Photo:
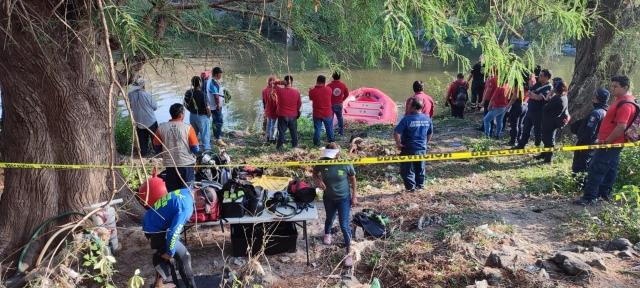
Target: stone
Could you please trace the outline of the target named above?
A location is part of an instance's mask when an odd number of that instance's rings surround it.
[[[587,264],[579,260],[575,259],[565,259],[562,265],[563,269],[564,270],[566,274],[573,276],[579,276],[577,275],[586,276],[591,276],[593,275],[593,271],[591,267]]]
[[[597,260],[601,260],[601,258],[599,254],[592,252],[585,252],[582,254],[580,254],[568,251],[563,251],[556,253],[556,254],[552,259],[556,264],[561,265],[567,259],[576,260],[582,262],[588,262]]]
[[[520,263],[529,263],[533,262],[532,257],[527,254],[527,251],[521,250],[517,250],[512,247],[503,245],[501,251],[492,251],[487,259],[485,265],[491,267],[512,269]]]
[[[290,257],[282,256],[284,257],[280,257],[280,260],[284,263],[286,263],[290,261],[291,259]]]
[[[484,279],[485,277],[489,285],[494,286],[498,286],[502,279],[502,274],[500,269],[485,267],[486,268],[483,268]]]
[[[631,251],[629,250],[624,250],[626,251],[621,251],[616,255],[620,258],[627,259],[631,259],[633,255]]]
[[[487,285],[489,285],[486,280],[481,280],[483,281],[477,281],[476,280],[475,285],[469,285],[465,287],[467,288],[486,288],[490,287]]]
[[[596,253],[604,253],[604,250],[602,248],[594,246],[592,246],[587,249],[587,251],[588,251]]]
[[[545,271],[554,272],[558,272],[559,270],[557,266],[551,261],[547,260],[538,259],[536,262],[536,266],[540,267],[541,269],[545,269]]]
[[[407,210],[414,210],[419,208],[419,204],[415,203],[411,203],[407,208]]]
[[[567,251],[577,253],[581,253],[585,251],[586,251],[585,247],[578,245],[572,245],[567,247],[566,247],[561,250],[563,251]]]
[[[549,280],[550,278],[549,274],[548,274],[544,268],[541,268],[537,274],[538,281],[539,280]]]
[[[594,267],[595,267],[603,271],[607,271],[608,270],[603,260],[598,259],[594,259],[596,260],[593,260],[585,262],[586,263],[591,266]]]
[[[618,239],[613,239],[609,244],[605,250],[608,251],[616,251],[614,250],[621,251],[627,250],[631,248],[633,248],[633,244],[627,239],[623,238],[616,238]]]

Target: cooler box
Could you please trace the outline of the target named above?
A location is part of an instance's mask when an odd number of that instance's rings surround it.
[[[258,254],[264,245],[264,255],[274,255],[287,252],[292,253],[296,253],[296,243],[298,235],[296,226],[294,222],[274,222],[270,223],[248,224],[231,224],[231,233],[232,251],[233,257],[238,257],[247,256],[250,246],[252,255]]]

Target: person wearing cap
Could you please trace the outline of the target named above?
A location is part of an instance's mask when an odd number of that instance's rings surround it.
[[[610,96],[610,94],[608,90],[600,88],[595,93],[592,102],[593,108],[586,117],[579,121],[578,129],[576,134],[577,138],[576,146],[589,145],[597,144],[598,134],[602,121],[607,113],[608,107],[607,102]],[[585,175],[588,169],[588,166],[595,152],[594,148],[587,150],[575,150],[572,165],[572,174],[580,187],[584,186],[586,179]]]
[[[427,150],[427,145],[430,141],[433,134],[433,124],[430,117],[422,113],[424,104],[421,98],[416,97],[411,99],[409,105],[409,114],[403,117],[394,129],[393,136],[398,150],[400,150],[400,156],[419,155],[425,155]],[[414,162],[402,162],[400,165],[400,173],[403,180],[406,191],[411,192],[424,189],[425,169],[425,161],[418,161]]]
[[[460,106],[456,105],[456,99],[459,93],[464,93],[468,101],[468,95],[469,83],[464,81],[464,74],[458,73],[455,81],[451,83],[447,91],[447,96],[445,100],[445,106],[451,106],[451,117],[463,119],[464,117],[464,112],[465,106]]]
[[[194,205],[196,209],[204,208],[206,214],[210,213],[212,204],[216,202],[216,193],[213,187],[205,187],[200,189],[191,190],[187,188],[172,191],[165,195],[154,203],[152,208],[148,209],[143,219],[142,227],[146,237],[149,241],[151,248],[156,250],[153,256],[153,265],[156,270],[155,287],[163,287],[163,278],[168,278],[169,274],[169,262],[171,258],[175,259],[176,266],[188,287],[196,288],[193,271],[191,265],[191,258],[190,254],[186,248],[179,240],[181,234],[184,226],[187,222],[194,212]]]
[[[323,201],[326,213],[323,242],[326,245],[331,245],[332,240],[331,231],[337,213],[340,226],[345,241],[346,255],[344,261],[344,266],[349,267],[353,265],[353,260],[350,254],[350,246],[352,234],[349,224],[350,209],[357,205],[357,190],[356,173],[352,164],[337,164],[333,165],[322,165],[314,166],[313,171],[313,178],[317,187],[323,190]],[[327,160],[340,159],[340,146],[334,142],[327,144],[323,152],[323,157],[319,160]]]
[[[546,103],[545,99],[550,92],[554,87],[550,81],[552,76],[552,71],[548,69],[542,69],[535,84],[531,87],[527,93],[529,97],[527,114],[525,117],[523,131],[521,139],[519,139],[517,146],[515,146],[511,149],[524,149],[530,138],[532,128],[534,133],[535,146],[539,146],[542,141],[542,108]]]
[[[335,141],[333,127],[333,114],[331,101],[332,95],[332,91],[330,87],[325,86],[326,81],[326,77],[322,75],[318,75],[316,83],[316,86],[309,90],[309,98],[312,102],[312,112],[314,127],[313,144],[316,146],[320,146],[320,137],[322,126],[324,125],[327,137],[327,142],[331,143]]]
[[[627,142],[624,132],[629,124],[633,121],[637,111],[637,106],[635,97],[629,91],[630,85],[630,81],[627,76],[622,75],[611,78],[610,93],[615,99],[607,111],[599,129],[598,144],[623,144]],[[596,203],[599,198],[606,201],[610,200],[613,185],[617,176],[617,170],[621,152],[623,148],[617,148],[611,147],[604,149],[597,149],[588,167],[587,180],[583,190],[584,194],[581,198],[574,200],[573,204],[580,205],[587,205]]]
[[[413,84],[414,95],[408,98],[405,105],[405,116],[411,114],[410,109],[410,104],[413,98],[419,98],[422,100],[423,106],[421,113],[425,114],[431,118],[433,118],[434,114],[434,110],[435,104],[434,100],[428,95],[424,91],[424,84],[422,81],[416,80]]]
[[[154,145],[154,150],[162,156],[166,174],[164,180],[167,191],[170,191],[185,188],[195,181],[195,173],[194,168],[196,161],[195,153],[199,152],[199,143],[194,128],[190,125],[183,122],[185,115],[185,110],[182,104],[177,103],[170,106],[169,111],[172,118],[170,121],[160,124],[156,132],[156,136],[153,141]]]
[[[342,136],[344,133],[343,107],[343,103],[349,95],[349,91],[346,85],[340,80],[341,76],[339,72],[334,72],[332,75],[333,81],[326,85],[332,90],[331,104],[332,102],[332,111],[334,115],[338,122],[338,135]]]
[[[267,140],[267,145],[270,145],[276,142],[275,137],[276,133],[278,116],[276,112],[277,108],[276,100],[277,94],[273,84],[277,79],[274,77],[269,77],[267,86],[262,90],[262,96],[263,106],[265,113],[266,121],[266,125],[265,129]]]
[[[149,150],[149,140],[152,139],[158,125],[155,113],[157,109],[157,102],[149,92],[145,91],[146,80],[142,78],[138,78],[130,87],[131,91],[127,95],[131,108],[132,115],[136,125],[136,132],[140,146],[139,149],[142,157],[146,156]]]
[[[548,93],[544,100],[548,102],[542,107],[542,139],[544,148],[551,148],[555,147],[555,136],[558,129],[563,127],[571,118],[563,118],[562,115],[568,115],[568,98],[567,100],[568,87],[567,83],[561,80],[560,82],[557,82],[552,92]],[[544,152],[534,157],[536,160],[544,159],[544,163],[551,163],[554,152]],[[559,123],[559,120],[565,120],[564,123]]]
[[[222,108],[225,101],[223,89],[225,89],[220,85],[220,81],[223,72],[220,67],[216,67],[212,69],[212,76],[207,83],[207,87],[206,91],[208,96],[211,109],[212,117],[212,123],[213,135],[218,145],[223,147],[227,144],[221,139],[223,123],[223,119]]]

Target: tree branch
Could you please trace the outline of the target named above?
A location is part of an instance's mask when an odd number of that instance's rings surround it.
[[[231,38],[226,35],[219,35],[208,33],[209,32],[200,31],[183,23],[181,19],[178,17],[174,15],[170,16],[184,29],[190,32],[207,36],[208,37],[215,39],[227,39]]]
[[[275,0],[224,0],[210,3],[206,6],[210,8],[221,8],[222,5],[233,3],[241,3],[258,4],[262,4],[275,2]],[[203,4],[184,1],[187,3],[176,3],[178,4],[171,3],[167,3],[161,10],[191,10],[201,8]]]

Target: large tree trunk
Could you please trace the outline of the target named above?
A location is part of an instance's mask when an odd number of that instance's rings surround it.
[[[600,0],[598,8],[600,15],[610,23],[603,20],[593,24],[595,28],[594,34],[590,37],[581,39],[577,44],[574,73],[569,91],[569,110],[574,121],[582,118],[592,109],[591,105],[595,90],[608,83],[610,78],[617,75],[631,73],[635,63],[627,57],[634,53],[624,49],[629,45],[636,45],[637,39],[628,39],[621,44],[616,38],[619,32],[635,25],[636,12],[637,8],[632,1],[608,0]]]
[[[96,11],[92,1],[67,1],[54,13],[60,13],[60,19],[51,12],[60,1],[20,0],[17,4],[1,5],[0,12],[0,68],[0,81],[3,91],[3,148],[1,152],[4,162],[29,163],[81,164],[108,164],[110,159],[108,120],[108,109],[114,109],[115,103],[108,103],[107,66],[106,48],[90,14]],[[0,261],[5,260],[0,266],[15,265],[20,249],[39,225],[49,218],[66,211],[81,211],[83,206],[107,200],[109,195],[108,170],[101,169],[76,170],[72,169],[5,169],[5,187],[0,203]],[[30,246],[25,263],[32,264],[33,256],[42,249],[43,240],[39,240]],[[64,217],[47,226],[40,234],[40,239],[48,239],[48,232],[70,219]],[[95,72],[103,68],[103,77]],[[60,21],[65,18],[66,24]]]

